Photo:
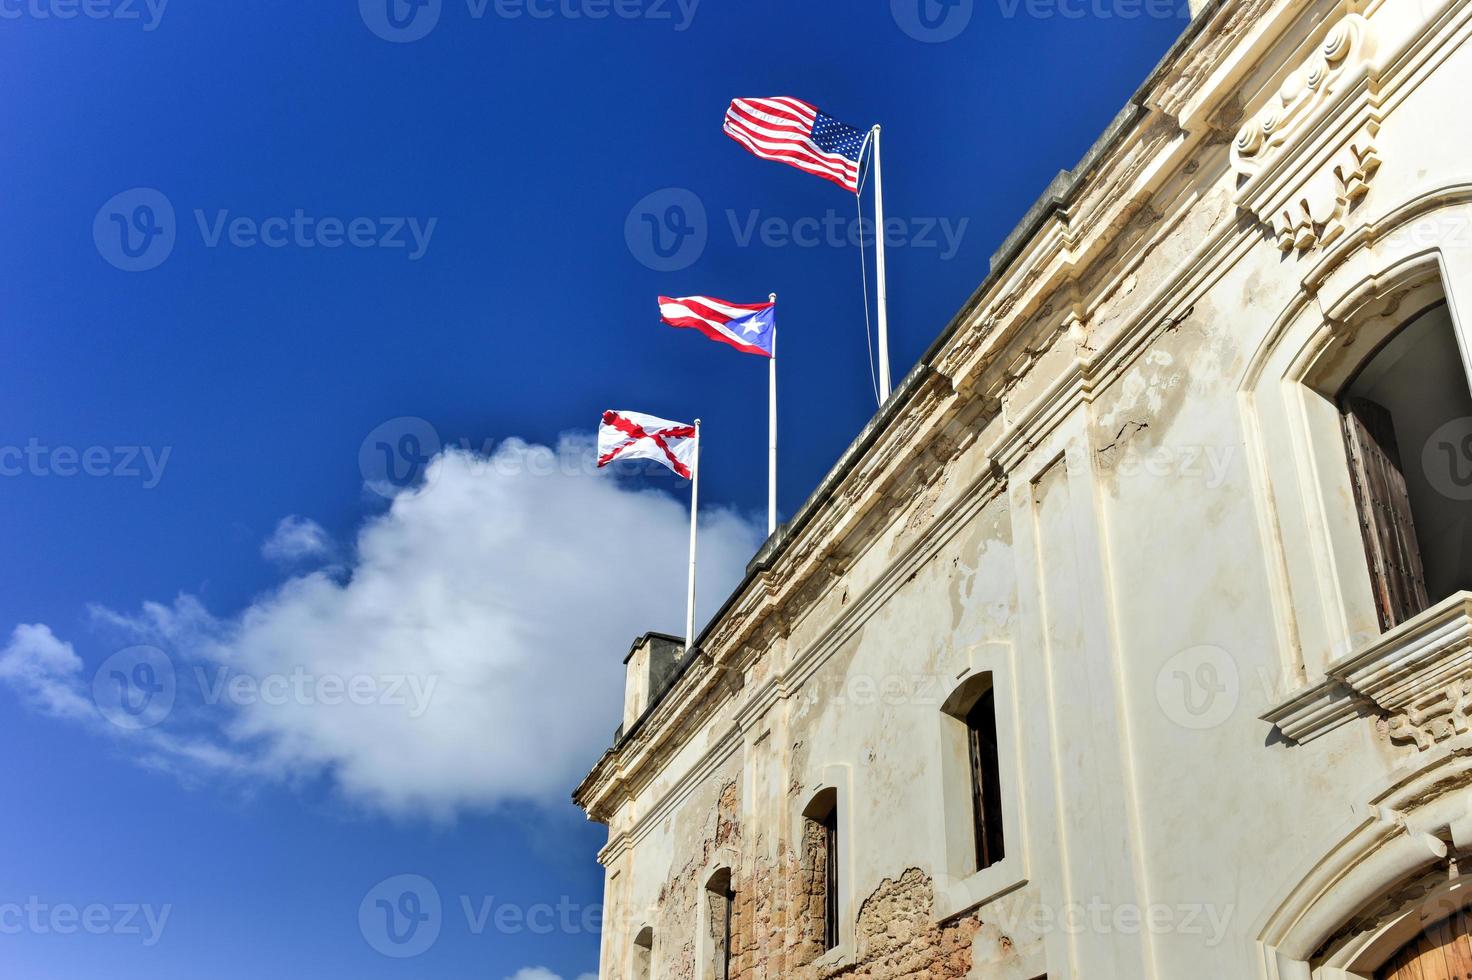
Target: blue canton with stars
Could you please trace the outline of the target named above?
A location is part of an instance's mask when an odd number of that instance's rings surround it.
[[[865,133],[818,111],[814,123],[812,140],[819,149],[825,152],[839,154],[857,163],[865,137]]]

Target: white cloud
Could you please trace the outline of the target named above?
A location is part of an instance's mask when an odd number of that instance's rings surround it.
[[[561,976],[545,968],[539,967],[521,969],[519,972],[506,980],[562,980]],[[597,980],[597,974],[589,973],[578,976],[578,980]]]
[[[609,743],[622,711],[623,654],[633,637],[648,630],[683,632],[688,506],[665,492],[630,489],[606,475],[557,467],[551,450],[511,440],[486,457],[451,449],[432,462],[424,488],[396,496],[387,512],[364,523],[346,568],[297,574],[235,616],[217,617],[188,595],[166,605],[148,602],[136,616],[95,609],[100,622],[174,653],[181,699],[214,708],[215,726],[201,737],[196,711],[180,710],[150,735],[152,751],[185,764],[290,779],[328,772],[347,796],[390,812],[442,816],[514,801],[561,803]],[[761,541],[760,529],[729,510],[702,509],[701,619],[715,613]],[[44,627],[25,627],[29,662],[70,664],[75,655]],[[343,704],[343,688],[362,681],[369,699]],[[233,677],[257,688],[244,699],[228,683]],[[578,449],[565,441],[556,458],[571,459]]]
[[[271,535],[262,545],[261,554],[269,560],[285,565],[292,564],[313,558],[325,557],[331,554],[332,546],[330,538],[325,530],[313,520],[295,515],[282,518]]]
[[[31,704],[51,715],[70,718],[92,717],[92,704],[80,693],[83,662],[71,645],[58,639],[49,627],[43,624],[22,625],[15,626],[8,644],[0,653],[0,679],[14,688]]]

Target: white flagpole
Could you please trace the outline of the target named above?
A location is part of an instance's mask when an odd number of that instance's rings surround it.
[[[696,419],[694,423],[694,464],[692,468],[692,489],[688,587],[687,596],[686,640],[685,647],[687,655],[693,648],[695,640],[695,601],[696,579],[698,498],[700,467],[700,439],[701,419]]]
[[[886,259],[885,246],[885,219],[883,195],[881,151],[881,126],[875,125],[872,130],[873,148],[873,167],[875,202],[876,266],[878,321],[879,380],[881,404],[889,399],[892,389],[889,356],[888,333]]]
[[[769,536],[776,533],[778,523],[777,510],[778,435],[777,376],[777,339],[775,329],[771,338],[772,349],[769,370]],[[777,295],[773,293],[768,297],[774,305],[777,300]]]

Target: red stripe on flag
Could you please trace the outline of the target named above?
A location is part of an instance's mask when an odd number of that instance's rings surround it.
[[[647,439],[655,443],[664,453],[669,461],[671,468],[680,476],[686,479],[693,478],[690,469],[676,457],[663,438],[692,438],[695,434],[694,426],[680,426],[656,431],[652,433],[646,431],[642,427],[612,411],[605,411],[603,418],[604,424],[619,430],[629,437],[629,441],[599,458],[598,467],[602,468],[631,446],[642,440]]]

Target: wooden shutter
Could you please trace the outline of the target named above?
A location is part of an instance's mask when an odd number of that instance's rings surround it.
[[[1388,964],[1377,973],[1377,980],[1472,980],[1472,943],[1469,939],[1467,918],[1464,913],[1431,926],[1393,957]]]
[[[1343,416],[1351,472],[1382,628],[1389,630],[1429,607],[1422,559],[1391,414],[1383,407],[1367,399],[1353,398],[1345,406]]]
[[[970,763],[973,790],[975,843],[978,871],[1002,861],[1005,855],[1001,798],[995,699],[995,690],[989,690],[979,698],[967,717],[970,747]]]

